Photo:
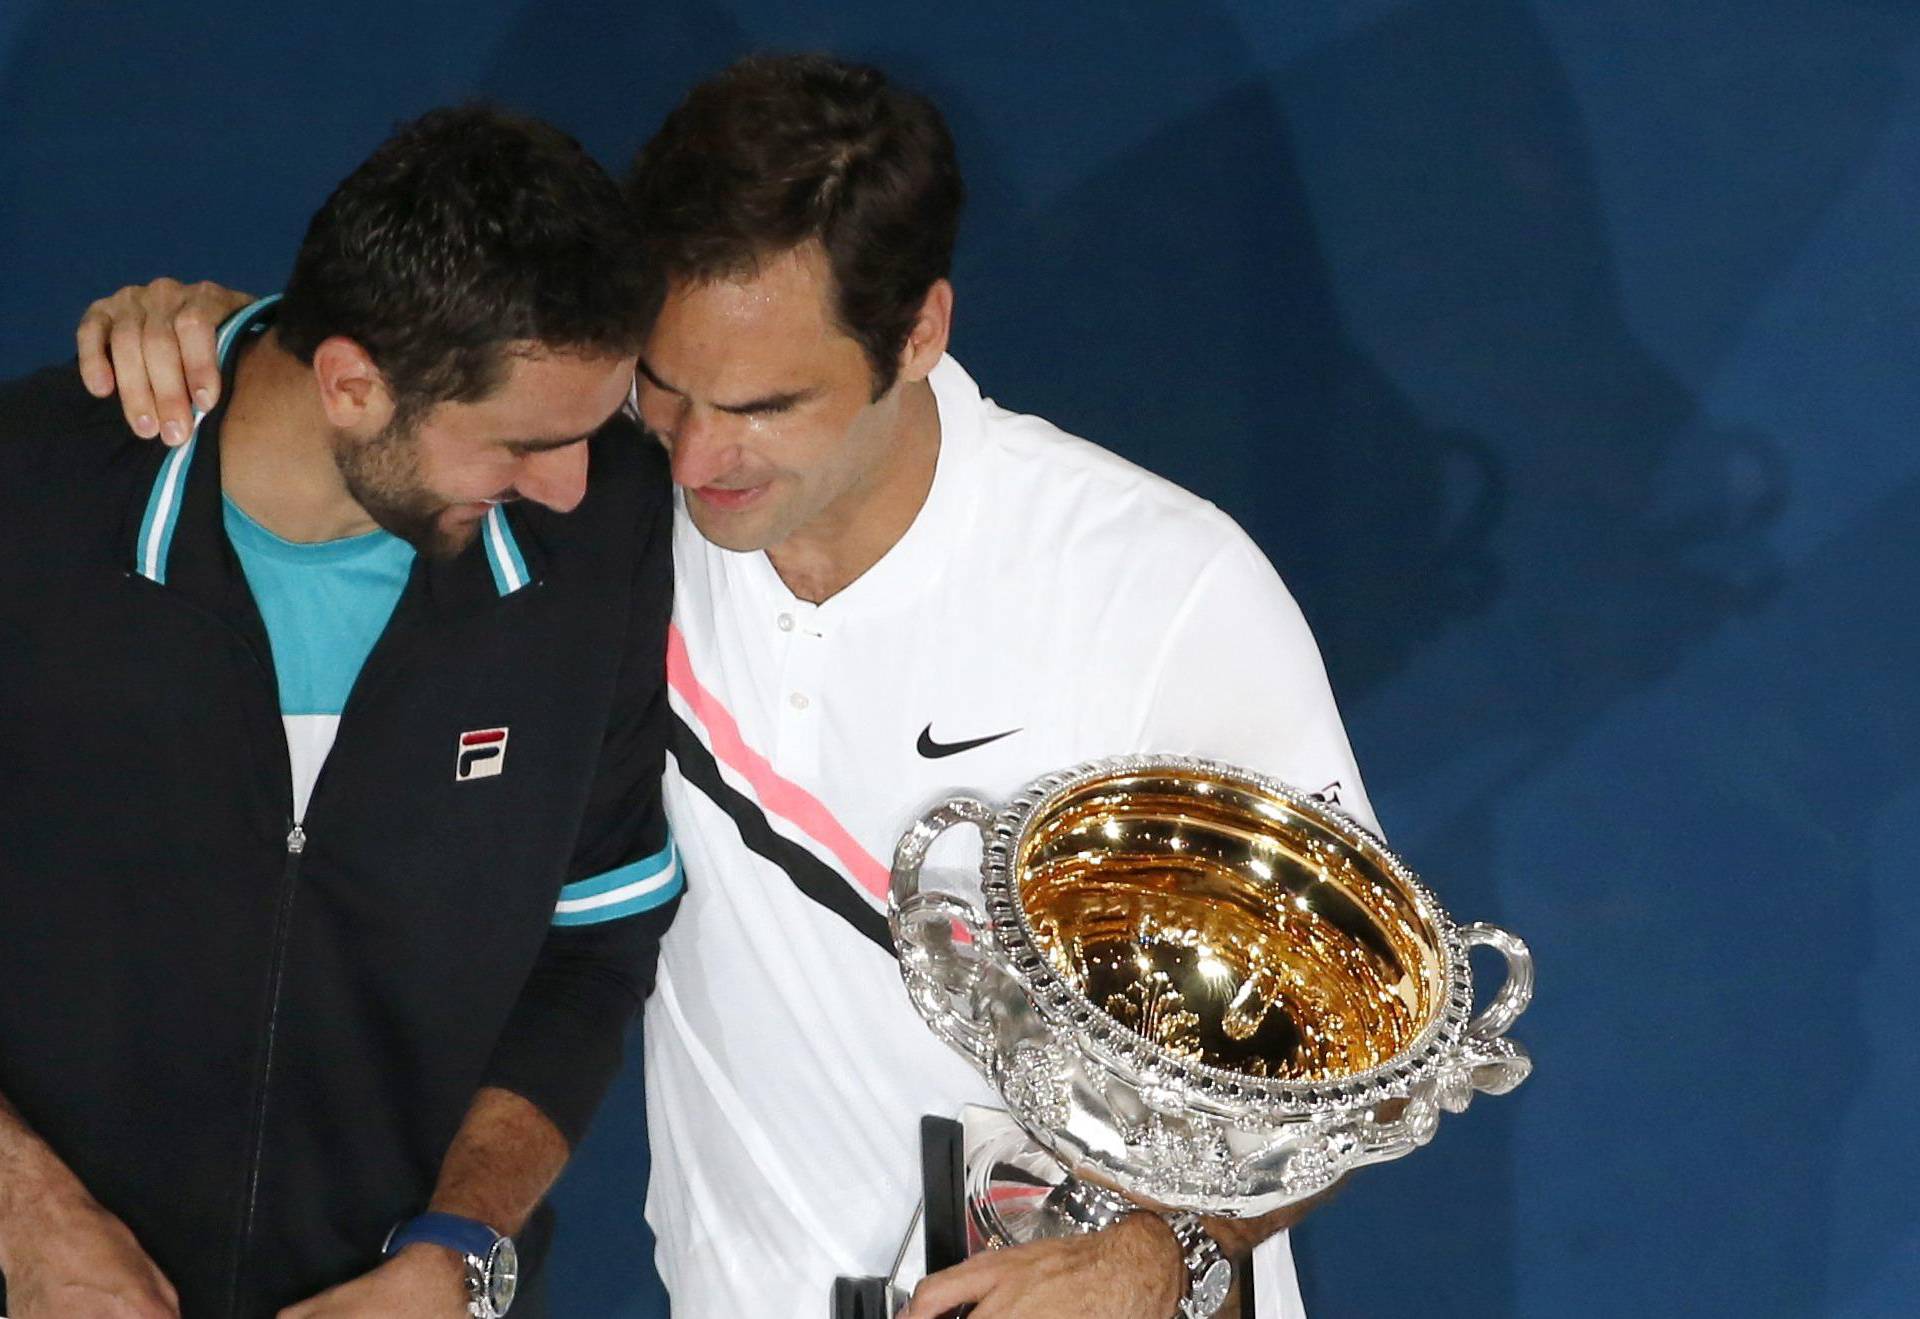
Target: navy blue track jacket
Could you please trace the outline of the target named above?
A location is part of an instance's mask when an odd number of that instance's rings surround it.
[[[618,1065],[624,1033],[653,976],[658,939],[675,911],[680,881],[661,806],[672,501],[664,455],[621,418],[591,440],[589,494],[570,516],[518,504],[496,512],[473,547],[448,562],[422,558],[353,689],[299,834],[292,827],[288,762],[268,639],[222,524],[217,411],[183,451],[130,438],[115,404],[89,398],[69,365],[0,387],[0,1090],[177,1284],[188,1319],[260,1317],[373,1268],[389,1227],[426,1207],[443,1156],[478,1086],[499,1085],[530,1099],[576,1140]]]

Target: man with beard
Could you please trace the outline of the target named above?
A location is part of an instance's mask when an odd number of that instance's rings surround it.
[[[167,449],[135,441],[65,366],[1,388],[0,725],[7,743],[0,821],[0,1272],[14,1319],[125,1316],[499,1315],[539,1265],[549,1228],[534,1212],[609,1082],[681,888],[661,806],[671,519],[665,461],[621,419],[650,299],[616,187],[578,145],[549,127],[477,108],[437,112],[401,130],[340,185],[312,221],[286,291],[229,319],[214,350],[225,400]]]
[[[1317,650],[1299,611],[1257,547],[1219,509],[1041,420],[998,408],[946,352],[955,294],[948,277],[963,191],[951,141],[937,109],[869,68],[805,56],[749,58],[696,88],[637,157],[628,190],[651,269],[668,290],[641,350],[636,409],[671,455],[681,514],[675,526],[676,608],[668,662],[673,718],[667,806],[694,878],[646,1016],[648,1120],[655,1161],[647,1208],[676,1312],[818,1318],[835,1276],[885,1274],[919,1193],[918,1117],[994,1099],[977,1073],[926,1030],[902,991],[884,916],[888,856],[907,822],[957,785],[1002,801],[1034,777],[1089,758],[1135,751],[1185,752],[1240,763],[1329,796],[1373,822]],[[977,1300],[976,1319],[1168,1319],[1193,1280],[1180,1243],[1199,1230],[1251,1267],[1262,1319],[1301,1313],[1283,1230],[1300,1207],[1253,1222],[1171,1223],[1140,1213],[1096,1234],[983,1255],[923,1283],[911,1319]],[[167,282],[99,302],[80,327],[81,366],[96,393],[121,385],[127,417],[148,436],[197,389],[215,390],[207,329],[243,295]]]

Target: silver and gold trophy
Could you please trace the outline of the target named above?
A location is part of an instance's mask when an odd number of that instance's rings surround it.
[[[1337,805],[1246,769],[1182,756],[1142,755],[1096,761],[1039,778],[1001,807],[958,795],[928,810],[900,840],[893,867],[889,918],[910,999],[933,1031],[980,1069],[1006,1104],[1006,1117],[970,1112],[965,1123],[928,1122],[922,1234],[929,1272],[976,1251],[1097,1228],[1141,1204],[1227,1218],[1259,1216],[1317,1194],[1353,1168],[1402,1156],[1433,1138],[1441,1111],[1462,1112],[1475,1092],[1506,1093],[1529,1075],[1530,1058],[1504,1035],[1532,997],[1532,959],[1521,940],[1491,925],[1456,925],[1410,868]],[[922,867],[935,838],[962,823],[982,832],[981,908],[966,897],[922,886]],[[1484,944],[1505,956],[1506,982],[1476,1015],[1468,950]],[[877,1283],[863,1308],[836,1288],[837,1314],[890,1315],[905,1299],[900,1287]],[[1227,1279],[1196,1277],[1184,1314],[1214,1314]]]

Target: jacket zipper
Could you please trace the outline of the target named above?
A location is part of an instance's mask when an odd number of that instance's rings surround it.
[[[266,1138],[268,1101],[274,1064],[278,1016],[292,906],[308,836],[302,824],[294,822],[285,838],[286,857],[275,921],[268,989],[268,1006],[262,1062],[259,1070],[252,1124],[251,1154],[247,1176],[246,1200],[232,1286],[230,1314],[238,1316],[243,1273],[255,1223]]]

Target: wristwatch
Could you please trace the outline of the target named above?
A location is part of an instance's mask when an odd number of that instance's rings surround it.
[[[459,1253],[464,1263],[468,1298],[467,1313],[475,1319],[503,1319],[514,1299],[518,1280],[518,1257],[513,1241],[480,1221],[447,1213],[429,1212],[394,1226],[382,1248],[383,1256],[391,1257],[410,1244],[425,1243],[447,1247]]]
[[[1188,1290],[1179,1307],[1180,1319],[1214,1319],[1225,1303],[1233,1284],[1233,1266],[1211,1234],[1207,1232],[1199,1216],[1190,1212],[1177,1212],[1163,1215],[1181,1249],[1188,1276]]]
[[[1181,1319],[1214,1319],[1226,1301],[1234,1281],[1233,1266],[1196,1213],[1181,1211],[1158,1211],[1157,1215],[1167,1224],[1179,1245],[1189,1284],[1177,1310]],[[1056,1186],[1047,1199],[1048,1206],[1065,1220],[1091,1232],[1105,1229],[1134,1213],[1155,1213],[1136,1204],[1117,1192],[1096,1183],[1069,1178]]]

